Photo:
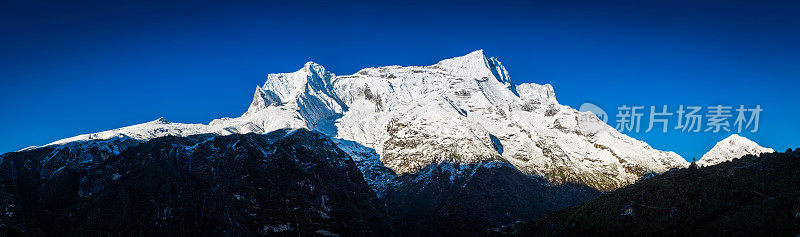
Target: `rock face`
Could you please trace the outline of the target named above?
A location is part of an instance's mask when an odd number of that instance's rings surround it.
[[[747,155],[759,155],[763,153],[769,153],[776,152],[772,149],[763,147],[752,141],[736,134],[733,134],[717,143],[713,148],[703,155],[701,159],[696,162],[698,166],[709,166],[717,164]]]
[[[558,104],[552,86],[533,84],[512,84],[508,73],[498,59],[488,57],[480,50],[463,56],[444,60],[432,66],[391,66],[363,69],[353,75],[337,76],[316,63],[308,62],[297,72],[268,75],[265,84],[257,87],[251,105],[241,117],[216,119],[207,125],[172,123],[162,120],[104,132],[65,139],[49,144],[55,146],[98,139],[119,139],[140,141],[168,135],[183,136],[206,133],[222,135],[253,132],[264,133],[284,128],[305,128],[318,131],[341,140],[348,145],[359,144],[358,155],[368,160],[359,164],[381,164],[393,171],[388,173],[377,169],[361,169],[379,172],[367,176],[371,178],[392,178],[393,173],[402,174],[418,172],[431,165],[442,163],[473,164],[485,162],[507,162],[525,174],[544,177],[549,183],[557,185],[569,182],[587,185],[599,190],[612,190],[631,183],[649,172],[663,172],[674,167],[685,167],[689,164],[675,153],[656,150],[645,143],[622,134],[587,112],[579,112],[569,107]],[[389,185],[388,180],[367,180],[379,194]],[[110,147],[102,152],[112,154],[122,148]]]
[[[731,161],[712,166],[669,171],[662,174],[600,196],[579,206],[557,211],[536,221],[522,222],[486,231],[485,236],[794,236],[800,232],[800,181],[800,149],[783,153],[769,153],[759,156],[747,155]]]
[[[29,235],[60,236],[95,235],[184,235],[188,236],[209,235],[213,236],[226,235],[242,236],[263,235],[321,235],[336,234],[350,236],[394,235],[395,231],[387,210],[365,181],[354,161],[327,136],[306,130],[281,129],[264,135],[249,134],[224,136],[198,135],[183,137],[163,137],[129,145],[123,152],[92,160],[93,149],[76,145],[72,148],[50,147],[0,155],[0,208],[4,208],[0,220],[5,234],[12,227]],[[47,162],[68,156],[53,156],[53,152],[83,151],[84,159],[60,159],[60,167]]]

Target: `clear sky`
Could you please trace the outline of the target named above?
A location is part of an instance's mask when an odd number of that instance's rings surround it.
[[[479,49],[503,61],[514,83],[553,83],[559,102],[577,108],[584,102],[597,103],[613,116],[618,105],[732,105],[763,106],[759,132],[741,134],[761,144],[782,151],[790,147],[800,147],[800,112],[797,105],[800,74],[800,2],[750,1],[544,1],[537,3],[493,1],[453,1],[440,3],[372,1],[341,3],[304,1],[262,2],[235,1],[213,2],[180,1],[169,3],[134,1],[33,1],[13,0],[0,2],[0,131],[0,153],[86,133],[97,132],[154,120],[162,116],[173,122],[208,123],[214,118],[239,116],[246,110],[256,85],[261,85],[267,73],[296,71],[307,61],[316,61],[338,75],[355,73],[359,68],[388,65],[427,65]],[[627,133],[660,149],[674,151],[688,159],[699,157],[727,134],[671,132]]]

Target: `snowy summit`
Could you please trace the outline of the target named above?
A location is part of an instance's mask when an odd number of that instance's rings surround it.
[[[717,143],[713,148],[703,155],[701,159],[695,163],[699,166],[709,166],[717,164],[747,155],[759,155],[763,153],[769,153],[776,152],[772,149],[763,147],[756,143],[748,139],[737,134],[733,134]]]

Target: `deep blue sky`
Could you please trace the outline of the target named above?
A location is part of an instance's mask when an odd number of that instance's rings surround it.
[[[800,112],[797,105],[800,81],[800,3],[740,1],[545,1],[536,4],[498,1],[426,3],[406,3],[378,1],[347,3],[284,2],[256,3],[242,1],[206,2],[79,1],[70,3],[9,0],[0,2],[0,131],[0,152],[14,151],[31,145],[42,145],[58,139],[150,121],[162,116],[172,121],[204,124],[217,117],[238,117],[248,106],[255,86],[263,83],[265,74],[295,71],[310,59],[341,75],[354,73],[360,68],[387,65],[425,65],[480,49],[504,62],[514,82],[553,83],[559,102],[576,108],[584,102],[594,102],[613,114],[620,104],[647,105],[762,105],[763,111],[758,134],[742,134],[761,144],[782,151],[789,147],[800,147]],[[687,158],[698,157],[729,133],[669,133],[629,134],[659,149],[672,150]]]

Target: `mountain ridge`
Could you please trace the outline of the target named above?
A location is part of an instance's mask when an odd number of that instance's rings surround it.
[[[163,136],[184,136],[207,133],[222,135],[241,133],[264,133],[285,128],[308,128],[336,138],[355,142],[373,150],[376,154],[364,156],[375,158],[398,174],[414,172],[433,164],[449,162],[470,164],[491,161],[507,161],[525,174],[545,177],[553,184],[569,182],[586,184],[599,190],[610,190],[627,185],[648,172],[663,172],[671,168],[687,167],[688,163],[675,153],[656,150],[645,143],[620,133],[589,113],[581,112],[557,103],[553,86],[530,83],[512,84],[508,72],[498,59],[486,56],[482,49],[463,56],[443,60],[431,66],[392,66],[365,68],[352,75],[338,76],[316,63],[308,62],[300,70],[289,73],[269,74],[264,84],[256,87],[252,101],[246,112],[240,117],[215,119],[207,125],[175,123],[161,120],[98,133],[86,134],[60,140],[46,145],[52,146],[103,139],[131,139],[141,141]]]
[[[371,189],[352,158],[340,149],[331,138],[314,131],[282,129],[265,134],[234,134],[226,136],[202,134],[183,137],[165,136],[127,146],[125,150],[101,159],[91,159],[102,153],[94,149],[73,153],[74,149],[60,150],[57,146],[0,155],[0,222],[0,236],[15,230],[22,236],[145,235],[191,236],[216,235],[252,236],[257,235],[287,235],[320,236],[333,234],[355,236],[397,235],[385,205]],[[50,152],[77,154],[84,160],[69,159],[68,154],[53,158]],[[73,143],[68,146],[82,146],[88,143]]]

